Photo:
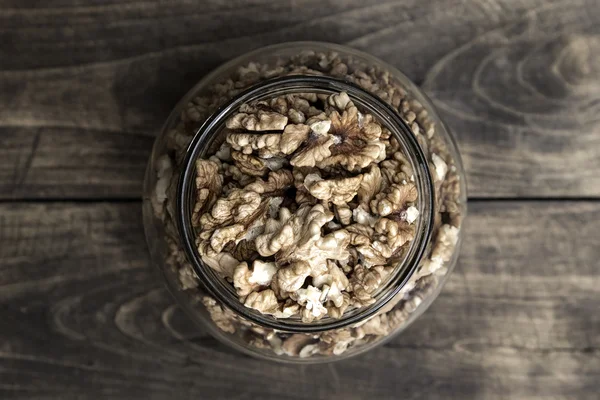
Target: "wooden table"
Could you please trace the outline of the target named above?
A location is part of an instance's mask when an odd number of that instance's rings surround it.
[[[390,1],[362,0],[230,1],[0,0],[0,398],[5,399],[401,399],[599,399],[600,393],[600,5],[597,0],[484,0]],[[466,240],[458,266],[439,299],[419,321],[386,346],[345,362],[316,366],[276,365],[238,355],[192,327],[149,266],[141,219],[141,182],[154,137],[175,102],[201,77],[222,62],[255,47],[290,40],[318,40],[344,43],[369,52],[399,67],[427,91],[455,133],[467,168],[470,193]]]

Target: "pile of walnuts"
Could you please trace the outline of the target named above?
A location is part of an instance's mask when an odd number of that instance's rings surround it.
[[[415,223],[420,213],[415,206],[418,196],[411,167],[396,138],[370,114],[360,112],[345,92],[329,95],[310,93],[289,94],[244,105],[226,121],[221,148],[209,158],[196,160],[196,201],[191,222],[197,232],[198,250],[204,262],[233,284],[242,303],[249,307],[278,318],[301,317],[304,323],[327,316],[338,318],[348,309],[373,304],[374,294],[401,261],[415,235]]]
[[[386,69],[347,55],[307,51],[270,63],[250,62],[187,102],[173,128],[167,131],[155,162],[155,185],[151,197],[152,209],[163,225],[169,251],[164,265],[179,277],[180,287],[198,307],[207,310],[215,326],[250,347],[293,357],[329,356],[367,347],[403,327],[422,303],[433,294],[454,258],[464,211],[461,177],[445,137],[438,132],[435,120],[413,94]],[[288,333],[259,326],[222,305],[199,288],[198,278],[183,252],[175,222],[176,183],[189,142],[202,123],[223,104],[252,85],[269,78],[295,74],[332,76],[350,81],[387,102],[409,126],[426,157],[435,188],[434,224],[431,243],[420,265],[396,297],[375,316],[348,327],[312,334]],[[328,96],[312,93],[295,93],[244,105],[226,122],[222,144],[209,158],[196,161],[196,199],[191,222],[197,234],[197,246],[203,262],[232,284],[243,305],[278,318],[298,317],[307,322],[326,317],[339,318],[348,308],[368,306],[402,260],[414,237],[419,215],[412,168],[395,138],[375,118],[357,109],[344,92]]]

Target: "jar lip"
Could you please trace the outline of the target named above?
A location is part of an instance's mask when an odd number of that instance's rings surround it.
[[[434,219],[434,188],[426,157],[411,130],[394,109],[386,102],[351,82],[331,77],[307,75],[293,75],[264,80],[250,87],[217,109],[196,131],[186,150],[178,182],[176,198],[177,226],[185,254],[201,282],[209,294],[235,312],[254,323],[264,327],[296,333],[313,333],[327,330],[343,328],[372,317],[396,296],[412,276],[423,257],[432,234]],[[192,193],[195,176],[195,163],[211,140],[219,133],[226,119],[240,108],[241,104],[264,98],[295,92],[306,92],[310,90],[335,93],[344,91],[357,104],[367,109],[399,139],[413,165],[415,180],[419,194],[420,215],[416,237],[396,274],[388,280],[385,290],[381,290],[374,304],[345,313],[338,319],[328,318],[310,323],[304,323],[290,319],[279,319],[244,306],[222,278],[215,279],[216,273],[202,261],[196,245],[196,235],[191,223]]]

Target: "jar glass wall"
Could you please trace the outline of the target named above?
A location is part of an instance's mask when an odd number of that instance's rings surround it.
[[[144,224],[153,261],[163,272],[170,290],[189,315],[223,342],[251,354],[281,361],[302,362],[330,361],[358,354],[387,340],[410,324],[434,300],[455,263],[460,243],[462,221],[466,212],[466,192],[464,174],[455,143],[428,99],[403,74],[379,60],[349,48],[321,43],[290,43],[260,49],[225,64],[199,82],[175,108],[154,145],[144,184]],[[232,224],[205,229],[211,222],[200,214],[216,214],[206,204],[214,205],[218,194],[211,186],[202,187],[198,160],[207,160],[202,166],[218,165],[205,176],[219,175],[222,202],[235,196],[230,192],[261,185],[277,174],[295,180],[292,198],[299,199],[299,188],[306,191],[309,204],[286,204],[286,195],[264,195],[260,204],[272,205],[252,237],[268,236],[270,225],[281,219],[281,208],[293,215],[319,211],[331,216],[318,235],[346,240],[350,255],[325,257],[326,252],[309,252],[324,268],[321,275],[309,271],[297,293],[286,292],[270,281],[258,282],[242,288],[239,264],[246,263],[249,275],[268,264],[275,274],[290,266],[291,252],[284,249],[273,254],[262,248],[246,254],[236,246],[248,239],[248,231],[240,232],[236,239],[214,251],[217,232],[240,228]],[[332,133],[330,145],[339,152],[308,161],[294,149],[286,159],[284,147],[277,135],[284,135],[289,123],[297,131],[307,130],[302,145],[327,138],[318,134],[324,122],[328,129],[346,123],[350,132],[352,115],[356,121],[357,136],[342,142]],[[381,184],[364,205],[357,184],[353,195],[332,191],[330,182],[356,183],[372,177],[376,168]],[[417,194],[396,214],[386,210],[385,203],[410,185]],[[363,120],[365,116],[384,145],[380,154],[364,161],[372,144]],[[336,292],[331,267],[348,275],[340,278],[344,290]],[[255,301],[276,292],[277,310]],[[392,245],[409,221],[411,230],[401,246]],[[314,304],[306,299],[309,293],[320,293],[323,304]],[[259,172],[248,170],[247,157],[260,164]],[[279,157],[290,172],[285,175],[275,163]],[[356,149],[346,144],[359,146],[359,158],[345,157]],[[266,151],[277,138],[277,154]],[[301,231],[309,222],[296,224]],[[312,147],[301,152],[314,154]],[[258,253],[267,257],[257,261]],[[223,142],[229,154],[223,154]]]

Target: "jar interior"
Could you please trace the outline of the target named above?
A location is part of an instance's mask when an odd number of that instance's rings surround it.
[[[392,299],[396,296],[413,273],[426,249],[432,231],[433,221],[434,188],[425,156],[410,129],[406,124],[389,105],[357,86],[348,82],[327,77],[298,75],[288,77],[271,79],[255,85],[218,109],[196,132],[188,148],[179,180],[177,192],[177,206],[178,226],[188,258],[209,293],[232,309],[251,321],[263,326],[293,332],[315,332],[347,326],[374,315]],[[194,177],[196,160],[205,158],[214,153],[225,139],[224,131],[225,121],[245,103],[269,99],[278,96],[295,93],[335,94],[344,91],[360,110],[371,114],[396,137],[412,166],[419,195],[419,208],[422,212],[418,222],[415,238],[401,260],[394,260],[398,263],[394,272],[374,295],[375,303],[369,306],[346,311],[339,320],[328,317],[309,323],[302,323],[299,318],[277,319],[248,308],[240,303],[233,285],[223,278],[201,260],[196,244],[197,235],[190,222],[194,205]]]

